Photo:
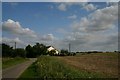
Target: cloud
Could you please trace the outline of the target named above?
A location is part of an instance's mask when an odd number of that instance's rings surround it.
[[[89,4],[83,7],[83,8],[88,11],[91,11],[96,9],[96,8],[93,4]]]
[[[78,22],[75,22],[71,25],[74,30],[83,31],[88,31],[86,32],[93,31],[101,31],[111,29],[115,27],[115,22],[117,25],[118,11],[118,6],[109,6],[111,7],[102,8],[104,9],[99,9],[92,13],[86,17],[80,18],[82,19]]]
[[[64,41],[65,41],[72,44],[77,45],[86,43],[90,40],[88,40],[88,35],[84,34],[84,35],[79,32],[72,32],[68,35],[67,36]]]
[[[13,6],[13,7],[18,5],[18,2],[9,2],[10,5]]]
[[[87,3],[88,2],[82,2],[84,3],[78,2],[67,2],[65,3],[64,1],[63,3],[59,3],[57,8],[62,11],[66,11],[68,8],[69,7],[74,6],[72,5],[77,5],[81,7],[85,6]]]
[[[69,32],[67,31],[66,30],[62,28],[58,28],[58,30],[56,32],[63,34],[67,34]]]
[[[105,2],[109,1],[107,2],[119,2],[119,0],[98,0],[100,1],[96,0],[31,0],[31,2]],[[2,2],[30,2],[29,0],[16,0],[18,1],[14,0],[10,1],[11,0],[5,0]]]
[[[42,0],[40,1],[43,2],[88,2],[88,0],[44,0],[46,1]]]
[[[46,34],[48,35],[45,35],[40,39],[44,41],[44,40],[47,41],[53,41],[55,37],[54,38],[53,34]]]
[[[81,32],[74,32],[70,33],[69,35],[67,35],[65,39],[62,40],[64,41],[59,42],[59,44],[61,43],[60,47],[61,46],[68,49],[68,45],[70,42],[71,46],[71,51],[85,51],[96,50],[100,51],[98,50],[103,51],[113,51],[118,49],[118,34],[116,33],[111,33],[109,36],[109,33],[107,34],[99,32],[93,33],[82,34]]]
[[[0,42],[3,43],[5,43],[13,47],[15,46],[15,41],[16,43],[16,47],[19,48],[24,48],[27,44],[27,43],[21,40],[17,37],[13,38],[3,37],[4,38],[0,38]]]
[[[14,43],[15,42],[20,44],[24,44],[25,43],[18,38],[18,37],[10,39],[11,38],[4,37],[0,39],[3,41],[1,42],[6,43]]]
[[[69,18],[67,19],[76,19],[77,17],[75,14],[67,17]]]
[[[118,4],[118,2],[106,2],[107,6],[117,6]]]
[[[50,8],[51,9],[55,8],[51,5]]]
[[[62,11],[66,11],[66,5],[62,3],[58,6],[58,9]]]
[[[68,8],[69,7],[74,6],[72,5],[76,5],[80,7],[81,8],[86,9],[84,10],[91,11],[97,9],[96,6],[95,6],[92,4],[88,4],[88,2],[66,2],[68,3],[63,2],[65,3],[61,3],[58,5],[58,9],[62,11],[66,11]]]
[[[99,49],[104,50],[117,50],[118,48],[118,34],[114,33],[116,34],[112,33],[111,35],[103,34],[105,35],[101,34],[96,34],[92,35],[88,38],[90,38],[90,40],[89,44],[92,46],[94,46]]]
[[[83,17],[79,20],[81,21],[74,21],[71,25],[73,31],[68,33],[67,34],[63,40],[64,41],[59,42],[59,44],[61,43],[62,45],[60,46],[65,45],[62,47],[67,47],[68,50],[68,45],[70,42],[71,46],[71,51],[89,51],[93,50],[104,51],[111,51],[118,50],[118,32],[117,27],[116,23],[117,25],[118,13],[118,9],[117,5],[111,5],[111,6],[100,9],[97,10],[88,15],[89,16]],[[67,44],[64,44],[65,43]]]
[[[10,32],[10,33],[24,36],[33,37],[33,38],[37,37],[37,36],[34,31],[29,29],[30,28],[23,28],[20,24],[19,22],[11,20],[11,19],[6,20],[8,21],[3,22],[2,27],[3,31],[5,31]]]

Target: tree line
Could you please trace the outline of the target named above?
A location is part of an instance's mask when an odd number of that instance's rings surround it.
[[[24,57],[25,59],[25,57],[29,58],[33,58],[37,57],[41,55],[48,55],[48,54],[52,56],[56,56],[55,53],[54,55],[55,51],[53,50],[49,52],[47,50],[47,46],[46,46],[43,44],[37,43],[33,46],[30,45],[30,44],[25,47],[25,49],[23,48],[19,48],[13,49],[15,48],[11,47],[8,45],[4,43],[2,43],[2,57],[14,57],[12,58],[17,57]],[[71,54],[67,51],[69,50],[66,50],[62,49],[60,54],[58,55],[57,56],[67,56],[74,55],[76,54]]]
[[[4,43],[2,43],[2,57],[21,57],[34,58],[41,55],[47,55],[47,52],[46,54],[47,49],[45,45],[43,44],[36,43],[34,46],[28,45],[27,45],[25,49],[23,48],[19,48],[13,49],[13,47],[11,47],[8,45]]]

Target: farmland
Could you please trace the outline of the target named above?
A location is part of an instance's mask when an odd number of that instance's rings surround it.
[[[91,72],[99,73],[105,76],[105,77],[109,77],[113,78],[118,77],[118,54],[116,53],[94,53],[90,54],[80,55],[75,56],[59,57],[58,58],[64,62],[64,63],[69,64],[69,65],[74,67],[80,70]]]
[[[100,77],[100,75],[93,73],[89,73],[85,71],[79,71],[75,68],[69,66],[65,64],[55,57],[47,56],[41,56],[43,57],[39,57],[38,61],[31,66],[31,68],[34,70],[32,70],[29,68],[28,67],[29,71],[27,69],[21,76],[21,78],[85,78],[83,77],[88,78],[93,78]]]
[[[75,56],[63,56],[65,57],[61,56],[62,57],[58,56],[40,56],[36,62],[34,63],[26,70],[25,71],[20,77],[21,78],[117,78],[118,76],[118,66],[117,68],[118,64],[118,60],[117,62],[118,58],[118,54],[114,53],[96,53],[98,54],[92,53],[94,54],[77,55]]]

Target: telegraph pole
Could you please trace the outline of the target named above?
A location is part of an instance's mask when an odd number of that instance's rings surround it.
[[[15,50],[16,48],[16,41],[15,43]]]
[[[69,52],[71,52],[71,44],[69,42]]]

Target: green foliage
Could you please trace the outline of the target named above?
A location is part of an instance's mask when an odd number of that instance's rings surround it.
[[[68,50],[63,49],[62,48],[61,53],[68,53]]]
[[[34,53],[38,56],[39,55],[45,55],[47,50],[46,46],[42,44],[36,43],[37,44],[33,46]]]
[[[18,48],[14,50],[14,52],[15,56],[20,57],[24,57],[25,59],[26,55],[26,51],[25,50],[21,48]]]
[[[25,50],[22,48],[13,49],[13,48],[8,45],[7,45],[3,43],[2,46],[2,53],[3,55],[1,56],[6,57],[17,57],[17,56],[21,57],[34,58],[38,57],[38,56],[50,54],[52,56],[57,55],[58,56],[56,53],[55,55],[56,51],[54,50],[53,50],[49,52],[47,51],[47,47],[43,44],[36,43],[34,46],[28,45],[26,46]],[[62,49],[61,52],[61,54],[58,55],[63,55],[63,56],[66,55],[68,56],[73,54],[71,54],[67,51],[69,50],[66,50]]]
[[[16,56],[23,57],[34,58],[39,56],[42,55],[47,55],[47,47],[43,44],[36,43],[33,47],[30,45],[26,46],[25,50],[22,48],[13,49],[13,48],[8,45],[3,43],[2,46],[2,56],[5,57],[18,57]]]
[[[49,55],[54,56],[54,54],[57,52],[55,50],[51,50],[49,53]]]
[[[13,49],[13,47],[11,47],[8,45],[3,43],[2,46],[2,57],[26,57],[26,51],[22,48]]]
[[[32,65],[30,66],[25,70],[23,74],[20,75],[20,79],[19,77],[18,80],[22,80],[26,78],[28,79],[29,78],[37,78],[38,77],[37,68],[36,62],[32,63],[34,64],[30,64]]]
[[[62,49],[61,51],[61,55],[69,55],[69,54],[68,50]]]
[[[12,57],[13,55],[13,48],[8,45],[4,43],[2,43],[2,57]]]
[[[32,48],[30,45],[26,46],[27,57],[32,58],[42,55],[46,55],[47,53],[46,54],[47,50],[46,46],[42,44],[36,43]]]
[[[30,58],[35,57],[35,54],[33,53],[33,49],[29,44],[28,47],[27,45],[25,49],[26,51],[26,57]]]
[[[28,60],[28,59],[17,57],[15,58],[2,58],[2,68],[4,69],[14,65],[19,64],[27,60]]]

